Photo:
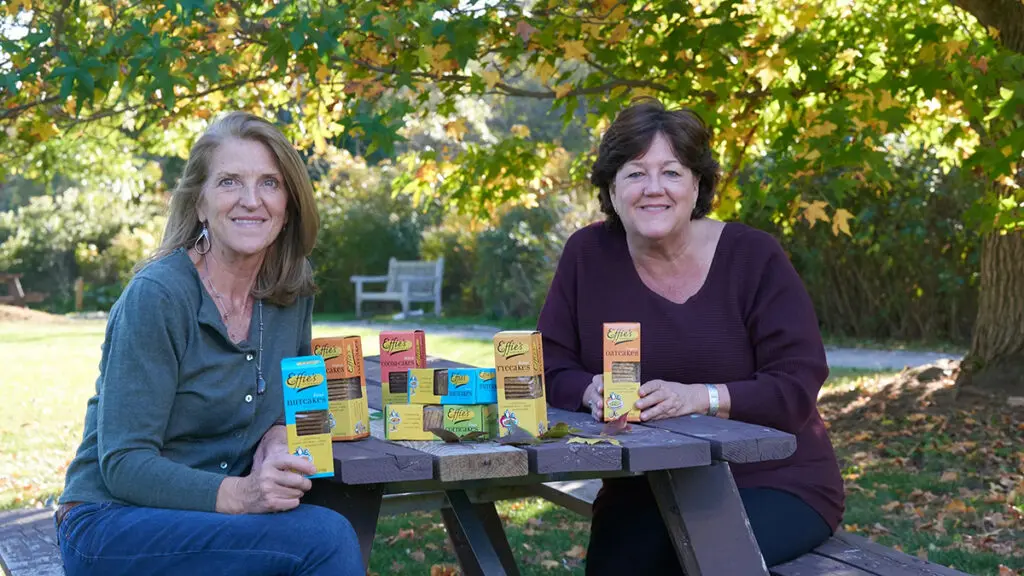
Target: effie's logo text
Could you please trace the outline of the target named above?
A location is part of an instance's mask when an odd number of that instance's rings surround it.
[[[630,329],[618,329],[612,328],[607,331],[606,336],[608,340],[613,342],[617,345],[623,343],[633,341],[637,339],[637,335],[635,331]]]
[[[410,340],[394,338],[387,338],[382,342],[381,347],[382,350],[390,354],[394,354],[408,350],[412,348],[412,343]]]
[[[500,340],[497,345],[496,349],[499,355],[500,355],[506,359],[508,359],[525,354],[530,351],[527,343],[516,340]]]

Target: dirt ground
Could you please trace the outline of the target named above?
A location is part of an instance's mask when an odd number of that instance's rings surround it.
[[[51,314],[44,312],[31,309],[0,304],[0,322],[22,322],[45,323],[66,323],[71,321],[63,316]]]

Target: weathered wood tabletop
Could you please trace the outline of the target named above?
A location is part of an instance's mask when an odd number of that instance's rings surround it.
[[[349,518],[359,535],[365,562],[369,557],[383,494],[442,493],[447,505],[441,513],[465,574],[519,574],[493,502],[473,502],[469,495],[483,489],[538,487],[550,481],[647,475],[681,561],[688,574],[768,574],[752,534],[728,464],[781,459],[792,454],[796,446],[794,436],[769,428],[704,416],[690,416],[631,426],[631,431],[614,436],[618,443],[570,443],[567,439],[520,447],[504,446],[494,442],[448,444],[439,442],[391,442],[384,439],[383,420],[371,421],[371,437],[355,442],[334,442],[335,478],[317,481],[306,500],[335,508]],[[587,414],[548,408],[551,425],[563,421],[587,434],[598,434],[602,427]],[[382,410],[379,357],[366,357],[368,402],[372,410]],[[429,367],[457,367],[466,365],[428,356]]]

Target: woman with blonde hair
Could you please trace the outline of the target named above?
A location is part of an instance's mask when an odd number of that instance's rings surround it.
[[[83,440],[67,472],[65,489],[54,520],[67,574],[364,574],[356,536],[350,522],[332,510],[300,503],[315,470],[308,461],[287,452],[279,365],[282,358],[309,354],[314,284],[308,258],[320,227],[308,174],[298,153],[275,126],[251,114],[234,112],[216,121],[195,143],[173,196],[163,242],[154,255],[137,266],[137,273],[110,312],[95,395],[88,401]]]

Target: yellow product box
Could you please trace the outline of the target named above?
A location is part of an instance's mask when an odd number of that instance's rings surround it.
[[[603,379],[604,421],[616,420],[626,413],[628,422],[640,422],[640,411],[634,407],[639,398],[641,356],[640,323],[603,323]]]
[[[438,437],[428,430],[443,427],[443,413],[440,406],[435,406],[400,403],[386,405],[384,413],[385,435],[388,440],[425,441],[438,440]]]
[[[369,416],[361,338],[357,335],[331,338],[316,338],[311,341],[313,353],[323,358],[326,368],[331,430],[333,440],[338,441],[354,440],[367,437],[369,433]]]
[[[499,431],[502,436],[508,435],[516,426],[522,427],[532,435],[539,436],[548,430],[547,406],[545,397],[543,353],[541,333],[537,331],[501,331],[494,336],[495,366],[497,381],[497,402],[499,413],[498,421]]]
[[[404,403],[408,401],[408,369],[426,368],[425,334],[422,330],[381,332],[379,336],[382,396],[382,405]]]
[[[407,380],[408,384],[408,396],[406,401],[410,404],[426,405],[441,404],[441,396],[438,392],[447,386],[448,369],[442,368],[417,368],[408,370]]]
[[[281,364],[285,418],[289,453],[305,458],[314,464],[318,471],[309,478],[330,477],[334,475],[334,467],[326,370],[324,360],[319,356],[283,358]]]
[[[497,406],[493,404],[477,404],[475,405],[449,405],[441,406],[444,410],[443,424],[445,429],[461,437],[473,432],[483,432],[487,435],[480,439],[497,438]]]

